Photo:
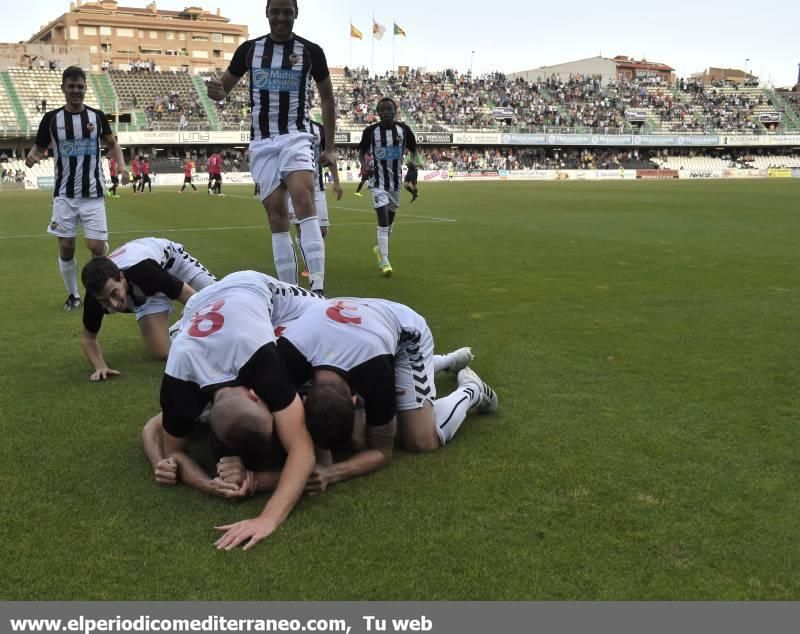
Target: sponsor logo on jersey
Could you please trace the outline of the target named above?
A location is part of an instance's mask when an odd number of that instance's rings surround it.
[[[259,90],[274,92],[299,92],[303,73],[299,70],[291,70],[264,68],[258,68],[251,71],[253,87]]]
[[[59,142],[58,147],[59,154],[63,156],[71,157],[97,155],[97,143],[95,139],[84,139],[66,140]]]

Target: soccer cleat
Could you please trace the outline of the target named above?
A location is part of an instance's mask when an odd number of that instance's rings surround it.
[[[64,304],[64,311],[72,311],[77,310],[81,308],[82,304],[80,297],[70,294]]]
[[[468,364],[475,358],[470,347],[463,347],[452,352],[446,355],[450,363],[450,364],[446,371],[452,373],[457,373],[468,366]]]
[[[475,407],[478,412],[482,414],[495,413],[498,409],[498,399],[494,390],[489,386],[469,367],[465,367],[457,373],[457,382],[460,387],[469,384],[476,386],[479,391],[479,402]]]
[[[225,197],[225,194],[220,192],[221,193],[216,194],[219,196]]]
[[[388,277],[392,276],[393,272],[393,270],[391,264],[387,261],[381,265],[381,270],[384,276]]]
[[[359,197],[363,197],[363,194],[359,192],[355,192],[355,196]]]
[[[120,198],[120,195],[116,194],[115,194],[114,193],[113,198],[118,198],[116,199]]]

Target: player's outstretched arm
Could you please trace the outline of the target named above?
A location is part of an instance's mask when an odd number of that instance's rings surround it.
[[[330,486],[339,482],[374,472],[386,466],[391,462],[397,420],[393,418],[388,424],[376,427],[368,427],[366,433],[366,448],[344,461],[325,466],[317,464],[306,485],[305,492],[309,495],[316,495],[323,492]]]
[[[167,460],[172,460],[176,466],[177,479],[191,487],[213,496],[223,496],[223,491],[237,489],[237,486],[212,479],[186,452],[188,445],[188,437],[184,438],[175,437],[164,429],[162,424],[161,429],[162,457]],[[158,471],[156,477],[158,481]]]
[[[257,492],[271,492],[277,488],[280,477],[280,471],[248,471],[239,456],[224,456],[217,464],[217,477],[225,482],[241,487],[246,483],[248,473],[252,475],[252,489],[245,491],[241,491],[242,495],[238,495],[239,492],[226,492],[224,496],[232,498],[241,497],[245,494],[253,494]]]
[[[290,406],[274,413],[276,430],[280,441],[287,453],[287,458],[281,473],[277,488],[263,511],[257,518],[241,521],[234,524],[215,527],[224,533],[215,544],[219,549],[230,550],[241,545],[247,550],[274,532],[286,518],[302,495],[305,484],[314,467],[314,455],[313,444],[305,425],[303,405],[297,395]]]
[[[98,342],[96,333],[93,333],[84,328],[80,338],[81,346],[86,357],[93,366],[94,371],[90,376],[90,380],[94,382],[103,380],[120,375],[120,372],[109,368],[103,356],[102,351]]]
[[[125,162],[123,151],[114,134],[106,134],[103,138],[104,142],[105,142],[108,155],[117,162],[117,168],[120,175],[128,172]]]
[[[177,481],[177,463],[174,459],[168,458],[164,455],[162,440],[163,436],[162,415],[160,411],[156,416],[152,417],[145,425],[142,432],[142,439],[144,451],[151,465],[156,481],[163,485],[175,485]]]

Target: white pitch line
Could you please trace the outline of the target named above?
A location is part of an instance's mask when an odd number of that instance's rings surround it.
[[[458,221],[456,219],[444,218],[410,214],[400,211],[402,218],[417,218],[439,222],[454,223]],[[371,214],[375,213],[373,209],[366,210],[361,208],[353,208],[335,205],[329,205],[329,209],[335,209],[351,211],[361,213]],[[246,199],[253,199],[254,197],[231,194],[226,196],[228,197]]]
[[[156,236],[163,233],[198,232],[239,230],[264,229],[269,228],[265,225],[241,226],[211,227],[165,228],[161,228],[149,230],[126,230],[110,232],[110,236],[129,234],[139,234]],[[41,234],[17,235],[0,236],[0,240],[19,239],[52,238],[52,235],[44,232]],[[437,224],[448,222],[447,220],[422,220],[420,221],[403,221],[401,225],[420,224]],[[348,223],[337,223],[331,227],[335,228],[350,226],[374,226],[373,222],[350,222]]]

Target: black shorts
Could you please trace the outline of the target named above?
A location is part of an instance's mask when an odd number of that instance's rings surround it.
[[[221,173],[216,173],[218,174],[214,174],[210,175],[210,178],[219,182],[222,182]]]
[[[115,175],[111,177],[111,181],[113,186],[118,186],[119,184],[119,177]]]
[[[404,179],[404,182],[409,183],[415,185],[417,184],[418,176],[418,172],[415,168],[415,170],[408,170]]]
[[[149,174],[145,174],[144,176],[143,174],[143,183],[151,183],[151,180]]]
[[[190,176],[185,176],[184,179],[184,183],[189,183],[190,185],[192,181],[192,177]]]
[[[137,182],[141,180],[142,178],[142,176],[140,175],[135,175],[133,179],[134,182]]]

